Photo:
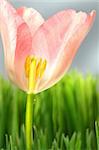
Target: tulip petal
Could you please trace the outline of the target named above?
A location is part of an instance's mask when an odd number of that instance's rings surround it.
[[[74,57],[81,43],[84,39],[88,32],[91,27],[92,24],[95,17],[95,11],[92,11],[88,16],[86,13],[82,12],[74,13],[76,12],[72,11],[70,11],[70,13],[72,17],[70,19],[70,15],[67,16],[67,18],[62,17],[60,12],[59,14],[51,18],[45,23],[40,31],[43,35],[42,41],[47,42],[47,47],[42,47],[47,49],[45,49],[45,51],[49,51],[49,55],[50,59],[49,62],[49,66],[45,74],[45,75],[41,81],[38,85],[37,90],[37,92],[39,92],[48,88],[55,84],[58,81],[62,78],[71,64]],[[66,11],[66,15],[67,13],[68,11]],[[38,38],[39,40],[39,35]],[[71,13],[72,12],[72,15]],[[37,37],[36,38],[37,40]]]
[[[15,53],[15,70],[16,76],[20,84],[23,85],[25,91],[27,91],[27,80],[25,76],[25,72],[24,67],[25,61],[27,56],[31,54],[30,53],[32,48],[32,40],[31,36],[33,37],[38,28],[39,28],[44,21],[44,20],[40,14],[35,10],[31,8],[22,7],[18,9],[17,8],[17,13],[23,18],[25,22],[26,24],[25,24],[23,24],[18,28],[17,33],[17,45]],[[29,28],[29,30],[26,26],[26,25],[27,23],[27,25]]]
[[[15,80],[14,73],[14,59],[16,44],[17,27],[23,22],[20,18],[20,17],[17,16],[16,11],[8,2],[4,0],[0,0],[0,29],[1,35],[3,42],[4,48],[5,62],[8,73],[11,79],[12,80],[14,81]]]
[[[44,20],[41,16],[36,10],[28,8],[23,7],[18,9],[16,12],[16,10],[11,4],[4,0],[0,0],[0,30],[3,42],[4,48],[5,62],[8,74],[11,80],[21,88],[21,89],[26,90],[27,88],[27,84],[26,79],[24,76],[24,68],[23,66],[25,58],[28,54],[29,53],[32,46],[32,37],[33,35],[41,24],[45,21]]]
[[[52,63],[53,65],[53,60],[55,60],[55,58],[58,53],[60,47],[63,41],[64,35],[65,32],[69,30],[68,29],[75,14],[75,11],[73,10],[65,10],[67,11],[62,11],[53,16],[43,23],[43,24],[36,33],[33,39],[32,46],[33,44],[33,48],[31,53],[32,53],[40,57],[46,58],[48,62]]]
[[[6,67],[8,74],[8,75],[12,81],[16,84],[22,89],[24,90],[26,87],[24,86],[26,86],[23,80],[23,79],[20,78],[21,71],[19,75],[18,74],[18,70],[16,73],[15,63],[18,58],[18,57],[15,56],[16,50],[16,48],[19,53],[20,49],[20,44],[23,44],[23,45],[24,49],[28,47],[29,49],[31,48],[32,39],[31,33],[28,26],[22,18],[17,14],[16,10],[11,4],[4,0],[0,0],[0,28],[1,36],[3,40],[4,49],[5,61]],[[24,43],[22,43],[22,38],[23,36],[24,35],[26,36],[28,41],[31,41],[31,43],[30,44]],[[20,29],[20,27],[23,33],[24,33],[21,37]],[[20,36],[20,41],[19,39]],[[25,41],[24,39],[23,42]]]
[[[36,9],[30,8],[22,7],[17,9],[17,13],[22,17],[29,27],[31,31],[32,35],[33,36],[36,31],[40,26],[40,25],[44,23],[44,19],[43,18],[40,14],[40,13],[35,10]]]

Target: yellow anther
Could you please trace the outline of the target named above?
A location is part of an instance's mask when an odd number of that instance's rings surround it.
[[[42,62],[42,60],[41,58],[38,62],[36,72],[36,76],[38,79],[40,72]]]
[[[28,86],[29,92],[30,93],[32,93],[35,88],[37,80],[42,77],[44,73],[46,68],[47,62],[46,60],[43,61],[40,57],[39,61],[37,58],[30,56],[29,55],[26,59],[25,64],[25,74],[28,79],[28,84],[29,88]]]
[[[36,59],[32,59],[31,61],[29,75],[29,81],[28,85],[29,89],[29,92],[32,92],[34,90],[36,83]]]
[[[40,73],[40,77],[42,77],[46,68],[47,62],[48,61],[44,60],[41,66]]]
[[[28,79],[29,76],[30,67],[31,61],[31,57],[29,55],[26,59],[25,64],[25,74]]]

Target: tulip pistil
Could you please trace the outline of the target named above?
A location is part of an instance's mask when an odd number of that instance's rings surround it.
[[[37,80],[41,78],[42,78],[42,77],[44,73],[46,68],[47,62],[46,60],[42,60],[42,58],[38,59],[38,58],[32,56],[28,56],[26,59],[25,64],[25,75],[27,79],[28,77],[28,89],[29,93],[33,93],[34,88],[35,90]]]

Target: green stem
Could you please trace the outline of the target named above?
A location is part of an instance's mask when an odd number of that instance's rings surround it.
[[[32,148],[31,149],[32,145],[32,121],[33,115],[32,117],[33,111],[33,103],[32,94],[28,94],[27,97],[26,110],[26,123],[25,121],[26,125],[26,150],[31,150]]]

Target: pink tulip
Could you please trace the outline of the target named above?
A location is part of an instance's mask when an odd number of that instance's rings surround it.
[[[38,93],[50,87],[60,80],[66,72],[71,64],[74,57],[80,45],[84,39],[92,25],[96,14],[93,10],[89,15],[84,12],[77,12],[74,10],[68,9],[70,10],[64,10],[59,12],[45,21],[39,13],[35,9],[23,7],[16,10],[11,4],[4,0],[0,0],[0,30],[4,48],[5,63],[8,74],[10,78],[18,87],[27,92]],[[33,82],[35,83],[32,89],[29,91],[28,81],[29,79],[30,66],[33,61],[33,70],[30,72],[33,73],[34,78]]]

